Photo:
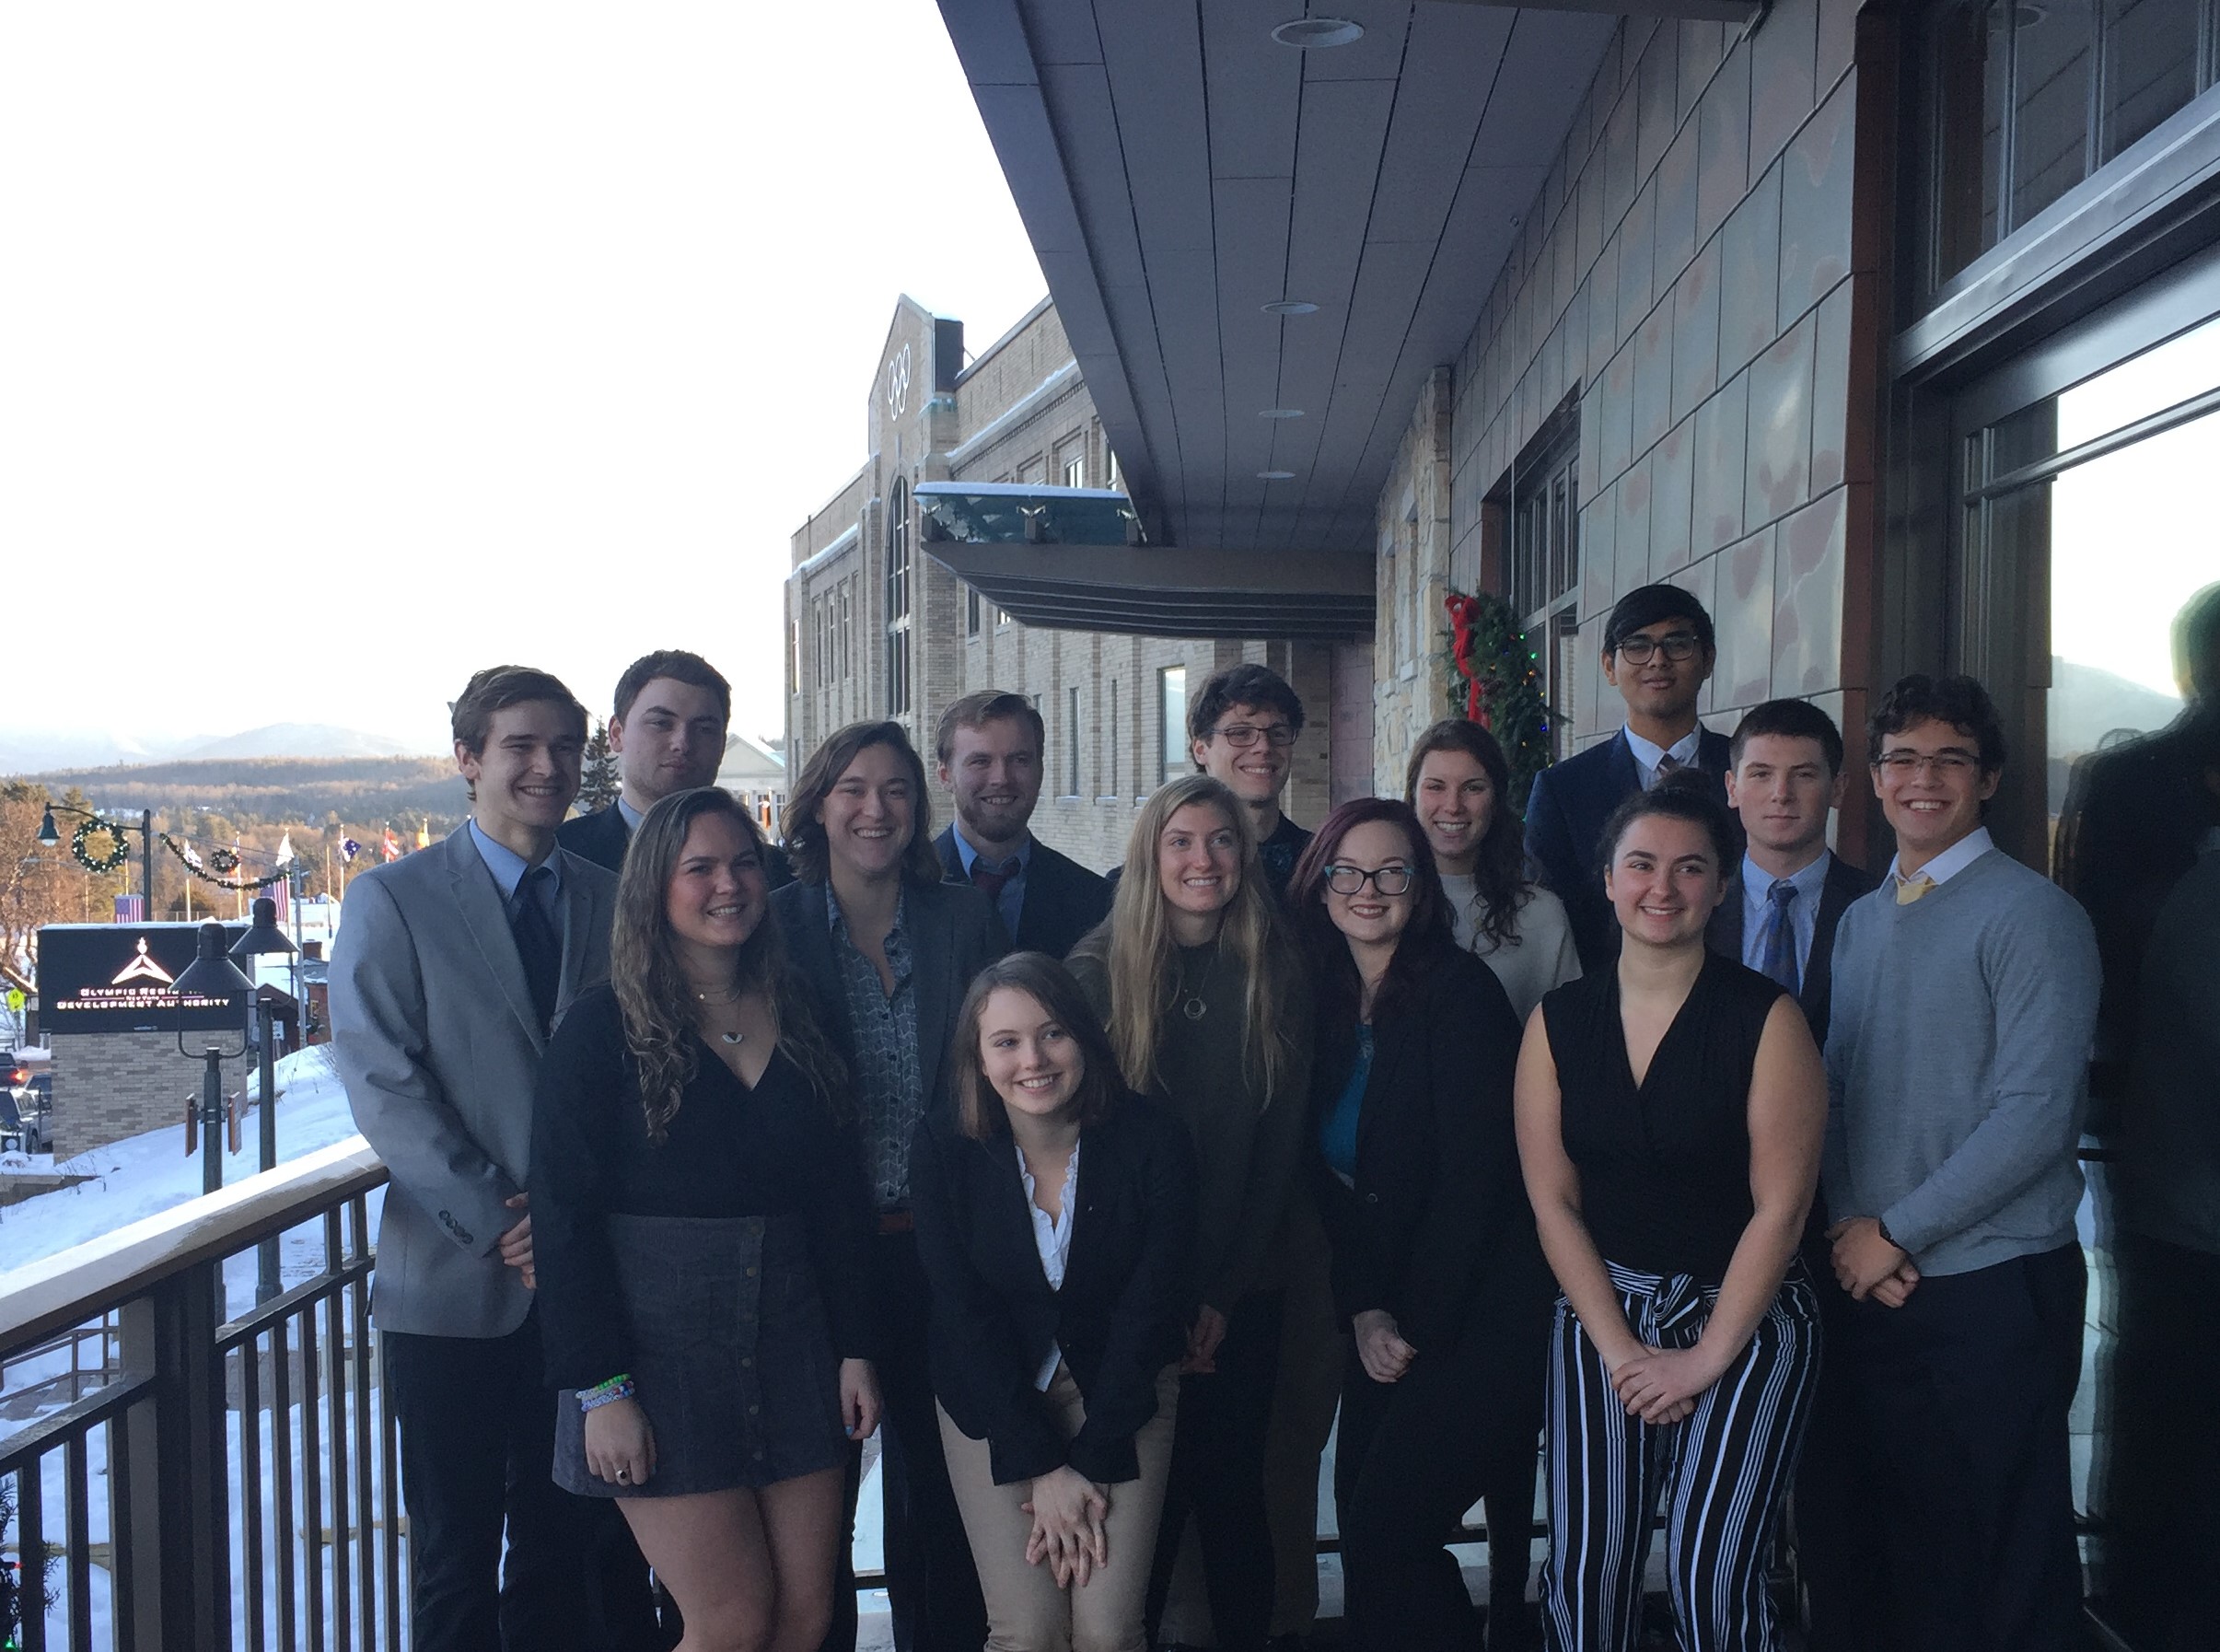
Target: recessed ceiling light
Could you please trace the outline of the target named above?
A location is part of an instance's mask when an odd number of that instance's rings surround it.
[[[1314,302],[1292,299],[1284,299],[1266,303],[1261,307],[1264,313],[1280,316],[1296,316],[1312,314],[1319,310],[1319,306]]]
[[[1304,410],[1289,408],[1269,408],[1261,411],[1259,416],[1268,419],[1280,420],[1296,419],[1305,416]]]
[[[1257,473],[1259,479],[1270,482],[1290,480],[1294,479],[1295,473],[1287,471],[1267,470]]]
[[[1347,19],[1325,17],[1308,17],[1284,22],[1270,29],[1271,38],[1281,44],[1302,50],[1328,48],[1346,45],[1361,38],[1365,30],[1360,24]]]

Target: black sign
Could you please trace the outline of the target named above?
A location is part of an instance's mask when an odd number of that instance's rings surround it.
[[[46,925],[39,931],[38,983],[42,1028],[47,1033],[225,1030],[245,1026],[248,998],[180,997],[173,983],[196,959],[200,923]],[[244,924],[225,926],[227,948],[246,932]]]

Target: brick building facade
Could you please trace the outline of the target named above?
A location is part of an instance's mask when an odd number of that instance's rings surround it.
[[[794,534],[786,598],[789,775],[797,776],[818,741],[849,721],[887,716],[904,724],[931,765],[929,747],[941,710],[964,694],[991,686],[1029,694],[1046,722],[1045,782],[1032,827],[1041,840],[1087,865],[1106,867],[1121,860],[1135,808],[1167,774],[1189,771],[1180,707],[1212,670],[1243,660],[1265,662],[1289,679],[1309,711],[1285,804],[1292,818],[1312,824],[1326,812],[1331,788],[1335,650],[1326,645],[1157,638],[1033,627],[1007,618],[934,560],[925,548],[912,491],[919,483],[957,480],[1115,488],[1117,467],[1052,305],[1045,300],[967,366],[960,322],[934,316],[906,297],[898,303],[868,401],[866,465]],[[949,818],[946,794],[936,798],[936,825]],[[1085,556],[1085,547],[1051,553]]]

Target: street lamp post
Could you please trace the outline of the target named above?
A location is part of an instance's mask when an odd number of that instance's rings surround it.
[[[50,801],[46,805],[36,841],[42,846],[52,847],[59,843],[60,836],[54,818],[55,809],[78,818],[99,821],[121,831],[137,831],[142,838],[142,890],[145,921],[153,922],[155,914],[152,901],[152,817],[150,809],[142,810],[140,822],[134,827],[95,811]]]
[[[224,925],[212,919],[200,925],[195,961],[178,977],[173,987],[181,1000],[200,996],[240,1002],[242,1047],[238,1052],[225,1051],[212,1036],[198,1058],[185,1048],[183,1026],[176,1033],[180,1055],[205,1062],[200,1119],[203,1161],[203,1194],[219,1191],[223,1184],[221,1133],[224,1125],[221,1062],[245,1053],[244,1028],[246,1002],[252,995],[252,984],[226,954]]]
[[[259,1049],[260,1102],[258,1123],[260,1169],[271,1169],[277,1161],[274,1064],[274,1006],[272,988],[257,986],[252,996],[256,1011],[255,1034]],[[296,948],[276,925],[274,899],[258,896],[253,902],[250,929],[230,948],[229,958],[243,970],[251,971],[253,958],[268,954],[293,955]],[[279,1241],[274,1234],[259,1245],[257,1301],[267,1301],[278,1294]]]

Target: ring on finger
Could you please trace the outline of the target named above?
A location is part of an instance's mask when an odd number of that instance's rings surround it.
[[[616,1480],[621,1483],[629,1482],[630,1478],[629,1469],[621,1467],[616,1472]]]

